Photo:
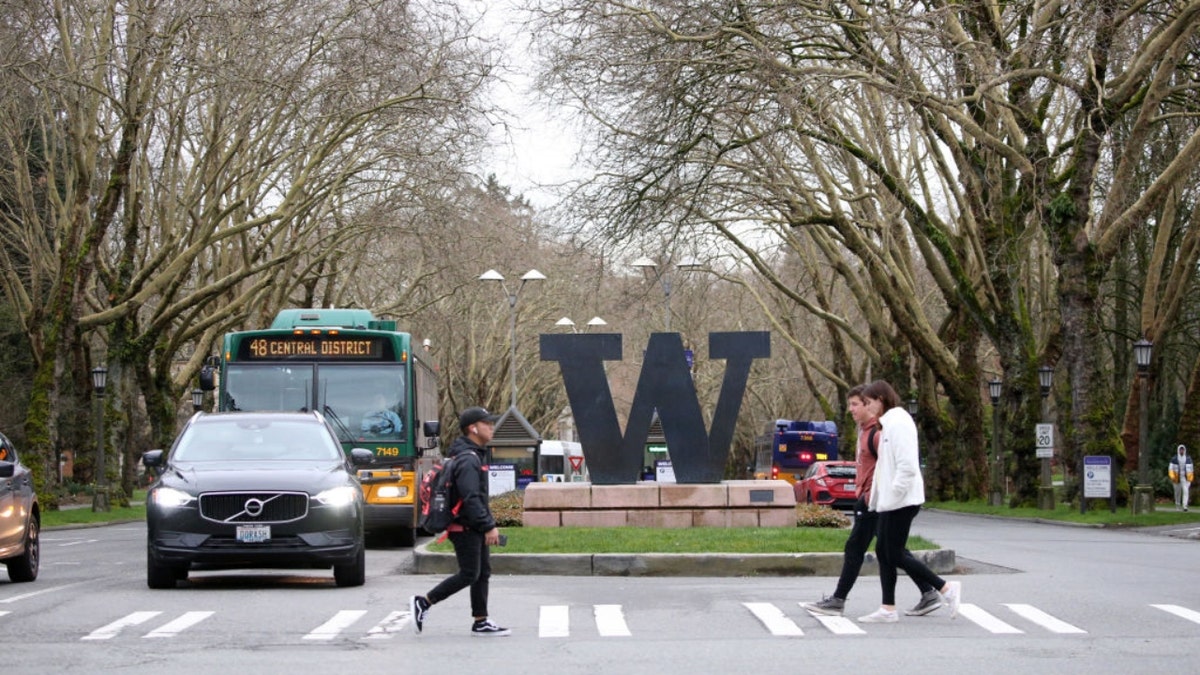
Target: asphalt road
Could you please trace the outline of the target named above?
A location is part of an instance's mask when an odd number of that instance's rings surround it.
[[[151,591],[145,586],[143,525],[137,524],[44,532],[42,577],[32,584],[11,584],[0,571],[0,666],[4,673],[91,673],[334,672],[395,673],[420,668],[452,673],[795,673],[801,671],[951,673],[1111,673],[1188,671],[1200,652],[1200,542],[1157,534],[1033,524],[924,511],[913,531],[957,551],[964,585],[964,615],[952,621],[944,611],[890,625],[862,625],[849,620],[818,620],[796,604],[832,592],[833,578],[659,578],[504,576],[492,580],[492,617],[515,631],[510,638],[471,638],[466,592],[434,608],[422,636],[411,634],[406,599],[433,586],[440,577],[411,575],[411,553],[403,549],[371,549],[367,556],[368,582],[362,588],[336,588],[330,572],[195,572],[190,583],[172,591]],[[863,577],[847,603],[850,618],[873,611],[879,600],[878,578]],[[916,601],[916,590],[902,578],[897,597],[902,606]]]

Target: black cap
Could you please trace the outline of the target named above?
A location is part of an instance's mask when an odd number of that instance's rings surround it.
[[[485,408],[479,407],[471,407],[462,411],[460,415],[460,429],[465,430],[471,425],[482,421],[495,424],[500,416],[489,413]]]

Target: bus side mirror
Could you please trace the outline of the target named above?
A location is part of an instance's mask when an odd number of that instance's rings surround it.
[[[427,441],[426,449],[432,449],[437,447],[439,443],[440,427],[440,421],[436,420],[423,421],[423,433]]]
[[[213,391],[215,388],[215,371],[210,365],[206,365],[201,368],[199,375],[199,388],[204,391]]]

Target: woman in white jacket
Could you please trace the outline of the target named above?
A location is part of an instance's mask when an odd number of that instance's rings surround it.
[[[863,623],[887,623],[899,621],[895,605],[895,589],[899,567],[915,580],[923,580],[942,594],[953,619],[957,614],[961,598],[961,582],[947,582],[917,559],[904,556],[911,525],[925,499],[923,480],[920,472],[917,431],[914,421],[901,404],[900,397],[886,381],[878,380],[867,385],[863,392],[867,407],[879,420],[882,430],[879,439],[878,455],[868,508],[878,513],[878,528],[876,546],[883,599],[881,608],[874,613],[858,618]]]

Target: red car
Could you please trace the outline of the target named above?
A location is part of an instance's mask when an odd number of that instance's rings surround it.
[[[856,467],[853,461],[819,461],[810,466],[802,479],[794,484],[795,495],[797,503],[805,503],[829,506],[841,510],[853,510],[856,500]]]

